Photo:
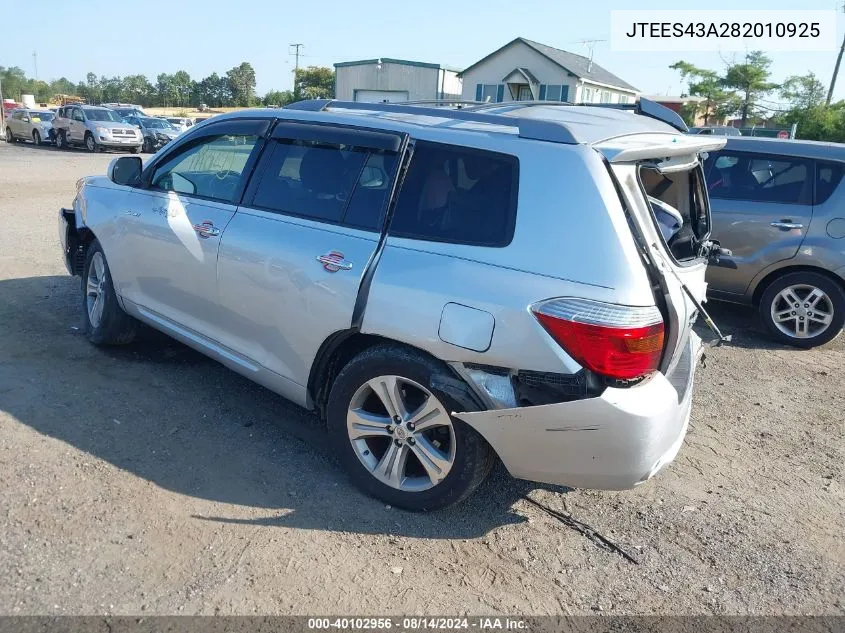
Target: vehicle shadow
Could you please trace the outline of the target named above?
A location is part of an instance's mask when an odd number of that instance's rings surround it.
[[[202,521],[450,539],[479,537],[502,525],[526,521],[512,506],[537,485],[511,478],[500,465],[477,493],[461,505],[431,514],[413,514],[393,509],[360,493],[349,482],[332,455],[325,428],[314,415],[165,336],[146,328],[130,346],[102,349],[93,347],[84,337],[78,279],[63,275],[0,280],[0,374],[0,410],[17,422],[166,489],[202,501],[192,504],[191,519]],[[562,487],[547,487],[561,494],[567,491]]]
[[[732,339],[730,345],[736,347],[750,349],[793,349],[770,339],[759,317],[757,310],[750,306],[712,300],[705,303],[705,308],[715,323],[724,335],[730,335]],[[705,341],[715,340],[715,335],[700,316],[694,327],[697,334]]]

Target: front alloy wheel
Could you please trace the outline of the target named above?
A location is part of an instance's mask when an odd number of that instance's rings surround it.
[[[775,280],[765,289],[760,300],[759,310],[761,318],[774,337],[785,344],[805,348],[821,345],[833,339],[841,330],[845,321],[845,288],[826,275],[812,271],[800,271],[787,274]]]
[[[14,142],[14,138],[13,134],[11,130],[7,125],[5,133],[6,142],[8,143],[12,143]]]
[[[97,148],[96,142],[92,134],[89,133],[86,137],[85,140],[86,149],[90,152],[96,152]]]
[[[375,377],[363,384],[354,394],[349,404],[347,416],[347,432],[355,454],[364,466],[377,480],[397,490],[415,492],[430,489],[442,481],[449,473],[454,463],[456,443],[453,424],[445,408],[429,390],[412,380],[393,375]]]

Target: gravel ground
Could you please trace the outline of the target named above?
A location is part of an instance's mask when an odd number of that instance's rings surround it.
[[[734,338],[733,345],[711,350],[697,376],[691,428],[677,461],[655,479],[631,492],[596,492],[539,486],[510,478],[502,468],[465,504],[430,516],[405,513],[367,498],[351,486],[327,450],[325,433],[312,415],[167,338],[149,331],[131,347],[100,351],[82,337],[79,280],[67,276],[61,261],[56,226],[56,209],[71,202],[76,178],[104,171],[111,156],[0,144],[0,216],[4,227],[0,271],[0,614],[206,614],[401,613],[644,614],[843,614],[845,578],[843,447],[845,335],[813,351],[798,351],[766,342],[750,310],[713,304],[714,317]]]

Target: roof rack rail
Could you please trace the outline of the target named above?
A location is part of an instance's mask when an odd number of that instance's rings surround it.
[[[399,102],[395,102],[404,105],[428,105],[445,107],[454,106],[461,110],[465,106],[478,106],[484,104],[485,102],[473,100],[451,99],[442,99],[418,100]]]
[[[288,109],[316,112],[331,109],[363,110],[446,118],[461,121],[468,121],[517,128],[520,137],[530,139],[570,144],[580,143],[565,124],[561,122],[528,119],[476,111],[471,108],[454,108],[447,113],[441,108],[422,105],[407,105],[407,103],[372,103],[341,101],[322,99],[296,102],[284,107]]]
[[[640,98],[638,102],[629,104],[615,103],[580,103],[545,101],[515,101],[491,103],[487,103],[470,108],[474,111],[482,111],[486,109],[491,109],[497,106],[502,107],[513,106],[514,109],[520,107],[551,106],[594,107],[600,107],[623,110],[630,110],[638,114],[659,120],[682,132],[687,132],[688,128],[679,114],[668,108],[652,100]]]

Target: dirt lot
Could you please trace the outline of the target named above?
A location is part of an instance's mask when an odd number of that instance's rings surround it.
[[[77,177],[103,172],[111,156],[0,144],[0,216],[3,228],[0,278],[0,614],[299,613],[496,613],[551,614],[845,613],[845,492],[842,481],[845,336],[807,353],[773,345],[761,336],[749,310],[715,306],[715,317],[734,338],[734,345],[712,350],[698,376],[691,429],[677,461],[654,480],[633,491],[613,493],[542,487],[512,479],[500,468],[467,504],[433,515],[416,515],[383,506],[354,490],[327,451],[324,433],[313,416],[182,346],[151,332],[131,347],[103,352],[82,337],[79,280],[67,276],[59,255],[56,209],[71,202]],[[604,545],[599,535],[618,545],[619,552]]]

